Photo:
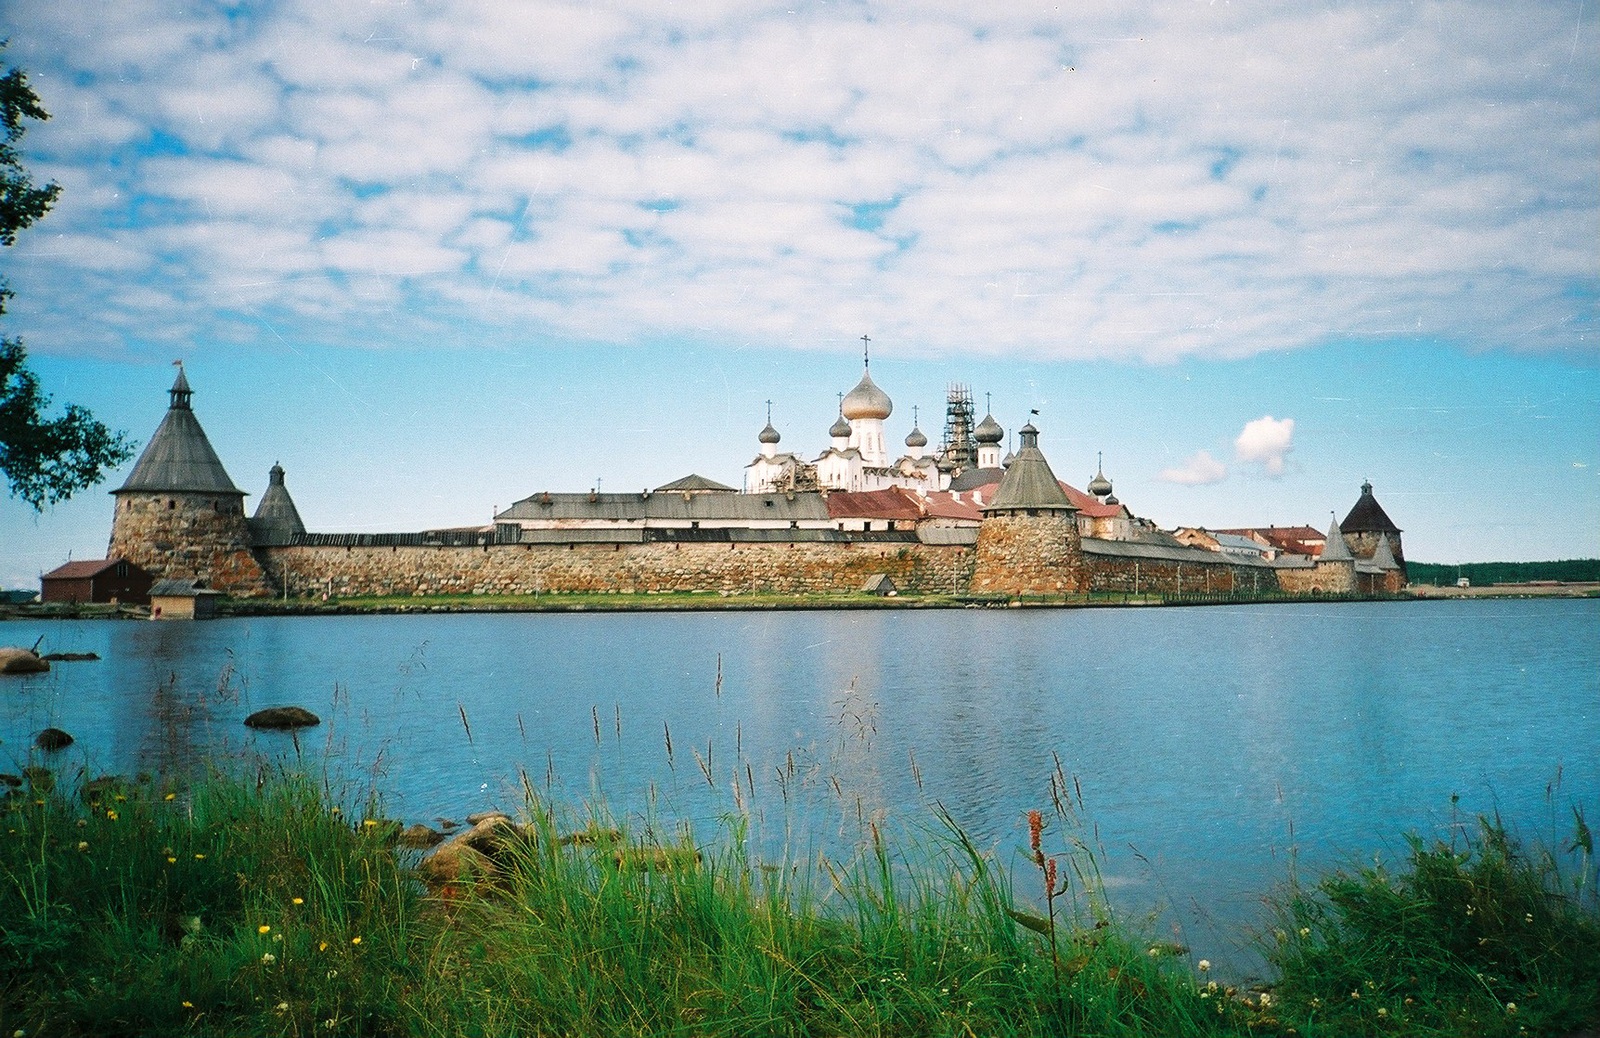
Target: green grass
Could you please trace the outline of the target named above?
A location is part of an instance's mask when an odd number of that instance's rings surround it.
[[[1406,868],[1357,870],[1284,895],[1284,937],[1268,951],[1278,977],[1264,994],[1213,983],[1183,949],[1149,942],[1102,901],[1094,857],[1078,838],[1072,802],[1058,795],[1040,847],[1016,874],[937,811],[928,833],[898,844],[871,825],[852,859],[767,862],[752,858],[738,812],[709,835],[650,819],[619,831],[603,807],[576,812],[529,793],[522,827],[492,855],[493,870],[429,889],[379,818],[341,815],[329,790],[300,776],[266,772],[169,788],[148,782],[70,790],[21,787],[6,797],[0,824],[0,1034],[477,1035],[933,1035],[1558,1034],[1600,1021],[1595,975],[1600,937],[1591,855],[1563,875],[1552,856],[1525,856],[1493,826],[1462,851],[1416,843]],[[596,835],[584,843],[561,838],[578,830]]]

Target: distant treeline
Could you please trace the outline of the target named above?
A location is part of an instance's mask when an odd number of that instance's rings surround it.
[[[1536,581],[1600,582],[1600,559],[1576,559],[1542,562],[1493,562],[1460,564],[1406,563],[1410,582],[1437,585],[1454,585],[1460,577],[1466,578],[1475,586]]]

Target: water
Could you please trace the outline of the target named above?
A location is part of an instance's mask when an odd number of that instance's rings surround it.
[[[1480,812],[1497,812],[1526,836],[1551,842],[1569,832],[1572,802],[1600,818],[1600,601],[1505,600],[1155,609],[433,615],[237,619],[194,624],[97,621],[0,624],[0,643],[101,654],[102,662],[58,663],[50,674],[0,683],[0,767],[27,764],[31,733],[53,724],[78,738],[56,763],[97,773],[161,770],[232,755],[301,759],[343,777],[352,797],[376,789],[390,814],[414,821],[519,803],[520,776],[578,799],[598,794],[617,810],[691,820],[703,832],[736,807],[732,786],[737,771],[758,842],[771,854],[786,836],[797,853],[846,850],[869,818],[912,829],[935,825],[929,805],[940,802],[977,841],[1019,865],[1027,808],[1046,808],[1055,759],[1078,780],[1113,898],[1134,912],[1156,911],[1201,953],[1225,959],[1242,925],[1261,918],[1259,897],[1285,878],[1291,849],[1304,869],[1404,854],[1403,832],[1441,833]],[[243,728],[246,713],[276,703],[306,705],[326,721],[298,738]]]

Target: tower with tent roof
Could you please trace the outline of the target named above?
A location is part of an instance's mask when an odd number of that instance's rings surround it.
[[[128,559],[160,578],[196,579],[217,590],[233,594],[253,594],[268,590],[262,569],[251,552],[252,542],[244,507],[245,494],[231,480],[192,409],[192,391],[181,364],[170,392],[169,408],[123,485],[111,492],[116,500],[107,557]]]

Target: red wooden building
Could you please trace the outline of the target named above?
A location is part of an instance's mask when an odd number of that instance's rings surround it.
[[[110,603],[147,604],[154,576],[140,566],[123,559],[96,559],[70,562],[44,575],[41,580],[41,601],[46,602],[87,603]]]

